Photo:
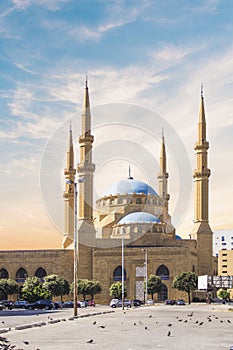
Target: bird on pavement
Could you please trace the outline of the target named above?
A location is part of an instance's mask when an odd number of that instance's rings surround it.
[[[29,345],[29,341],[24,341],[22,342],[26,345]]]
[[[167,336],[171,336],[171,331],[169,330],[167,334]]]
[[[102,325],[99,327],[103,329],[106,327]]]
[[[170,323],[166,326],[171,327],[173,325]]]
[[[93,339],[91,339],[87,341],[87,343],[92,344],[93,343]]]
[[[96,321],[94,321],[93,324],[94,326],[96,323]]]

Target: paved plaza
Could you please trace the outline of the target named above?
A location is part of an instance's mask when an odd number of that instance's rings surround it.
[[[233,343],[233,309],[228,305],[197,305],[193,304],[182,306],[168,306],[163,305],[147,306],[126,310],[116,309],[112,310],[109,306],[99,306],[92,308],[78,309],[78,318],[73,320],[72,309],[53,311],[30,311],[16,310],[0,312],[0,331],[9,331],[0,335],[6,338],[19,349],[36,350],[51,350],[104,349],[138,350],[147,349],[169,349],[190,350],[195,349],[202,350],[207,349],[228,350]],[[24,328],[25,325],[32,328]]]

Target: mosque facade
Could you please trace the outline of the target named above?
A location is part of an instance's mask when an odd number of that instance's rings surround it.
[[[154,297],[158,300],[185,298],[186,296],[172,287],[173,280],[177,274],[186,271],[194,272],[198,275],[215,275],[217,270],[216,259],[213,255],[212,231],[210,227],[208,210],[209,204],[209,185],[208,152],[209,144],[206,138],[206,125],[203,93],[201,93],[197,138],[195,146],[196,158],[196,167],[193,173],[195,194],[194,222],[190,239],[182,239],[176,235],[169,212],[168,178],[165,139],[163,134],[161,139],[160,164],[160,169],[158,177],[158,193],[150,185],[133,178],[130,169],[128,177],[114,184],[93,205],[93,182],[95,170],[95,165],[92,158],[92,149],[94,138],[91,132],[91,115],[88,86],[86,81],[82,117],[82,130],[79,139],[79,163],[75,167],[74,160],[74,151],[71,126],[70,129],[65,171],[64,169],[65,188],[63,196],[64,200],[64,235],[61,249],[16,251],[0,251],[0,278],[13,278],[21,285],[27,277],[37,276],[41,278],[50,274],[57,274],[72,283],[74,274],[74,246],[78,244],[78,259],[77,264],[78,278],[94,279],[99,281],[102,287],[102,292],[95,297],[97,302],[108,303],[111,298],[108,291],[112,283],[122,280],[122,263],[124,263],[124,281],[127,292],[127,298],[144,300],[144,284],[145,276],[152,274],[160,277],[163,285],[162,291]]]

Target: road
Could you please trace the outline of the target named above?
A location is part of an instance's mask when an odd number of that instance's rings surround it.
[[[78,319],[73,319],[71,310],[35,311],[21,311],[16,312],[13,310],[0,313],[1,330],[11,328],[7,333],[1,334],[19,349],[38,350],[49,350],[54,349],[58,350],[97,349],[129,350],[156,349],[202,350],[206,349],[229,350],[233,342],[233,308],[228,305],[193,305],[177,306],[163,305],[147,306],[126,310],[116,309],[112,310],[107,306],[99,306],[92,308],[78,309]],[[41,323],[46,325],[18,330],[14,328],[22,325],[35,325]]]

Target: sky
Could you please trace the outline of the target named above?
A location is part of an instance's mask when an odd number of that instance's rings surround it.
[[[232,153],[233,147],[233,77],[233,2],[229,0],[133,0],[6,0],[0,2],[0,185],[0,235],[1,249],[27,249],[60,248],[62,239],[63,201],[64,180],[63,171],[68,142],[69,124],[72,120],[76,157],[78,163],[78,136],[81,131],[81,115],[85,80],[87,74],[92,110],[93,134],[95,138],[93,149],[93,160],[96,164],[95,181],[95,199],[114,182],[127,177],[129,164],[134,178],[147,182],[158,192],[157,178],[161,129],[164,128],[168,159],[170,210],[178,234],[186,239],[193,228],[193,188],[192,171],[195,167],[194,145],[197,137],[197,125],[200,97],[200,87],[203,82],[207,125],[207,139],[210,143],[209,155],[210,179],[210,223],[212,230],[233,228],[232,211],[233,188],[231,178],[233,171]]]

